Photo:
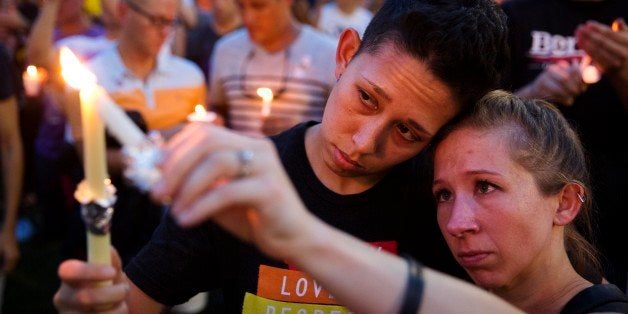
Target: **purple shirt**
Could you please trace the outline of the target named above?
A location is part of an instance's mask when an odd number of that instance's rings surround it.
[[[59,110],[59,106],[55,104],[56,100],[45,92],[42,99],[43,109],[43,114],[38,134],[35,140],[35,147],[37,156],[55,160],[60,157],[63,148],[66,120],[65,115]],[[62,35],[57,27],[54,31],[54,43],[66,37],[77,35],[92,37],[104,36],[105,32],[104,28],[98,25],[92,25],[82,33],[69,35]]]

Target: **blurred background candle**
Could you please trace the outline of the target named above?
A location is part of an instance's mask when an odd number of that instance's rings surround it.
[[[598,82],[601,78],[601,74],[597,68],[592,64],[591,65],[592,60],[589,55],[585,55],[581,61],[580,65],[580,69],[583,82],[587,84],[594,84]]]
[[[25,94],[30,97],[35,97],[39,95],[41,88],[43,82],[46,74],[44,70],[37,67],[33,65],[29,65],[26,70],[23,74],[23,82]]]
[[[615,22],[614,20],[611,26],[611,29],[615,32],[619,31],[620,27],[620,22],[619,20],[615,20]]]
[[[208,112],[205,108],[205,106],[201,104],[197,104],[195,107],[195,111],[187,116],[187,120],[190,122],[195,122],[212,123],[217,117],[217,115],[213,112]]]
[[[598,82],[601,78],[600,72],[598,70],[595,66],[591,65],[585,67],[582,71],[582,79],[584,83],[589,84],[593,84]]]
[[[271,89],[266,87],[261,87],[257,89],[257,94],[261,97],[263,102],[262,107],[261,114],[263,118],[267,118],[270,114],[272,109],[272,102],[274,97],[273,93]]]
[[[591,57],[589,55],[585,55],[581,62],[581,69],[582,79],[584,83],[589,84],[595,84],[600,80],[602,76],[600,72],[592,63]],[[616,32],[620,31],[622,21],[619,19],[615,19],[611,25],[612,31]]]

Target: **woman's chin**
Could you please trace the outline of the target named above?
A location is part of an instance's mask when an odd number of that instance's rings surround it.
[[[482,271],[467,271],[473,280],[475,284],[485,289],[490,290],[495,290],[500,288],[504,286],[506,282],[503,277],[499,275],[494,272]]]

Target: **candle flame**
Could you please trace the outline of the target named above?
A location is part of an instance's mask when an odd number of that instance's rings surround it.
[[[613,25],[611,27],[614,32],[620,31],[619,30],[620,25],[618,20],[615,20],[612,24]]]
[[[587,65],[582,72],[582,80],[587,84],[592,84],[596,83],[601,79],[601,75],[597,68],[596,67],[592,65]]]
[[[266,87],[262,87],[257,89],[257,94],[262,98],[265,103],[272,101],[274,97],[273,93],[271,89]]]
[[[195,107],[195,112],[198,114],[206,114],[207,112],[205,108],[202,104],[197,104]]]
[[[38,71],[37,67],[33,65],[29,65],[26,70],[28,76],[33,77],[37,77],[38,73]]]
[[[78,58],[74,55],[70,49],[66,47],[62,47],[60,51],[60,61],[62,69],[62,75],[65,81],[72,87],[79,90],[94,86],[96,82],[96,78],[94,74],[89,71],[86,67],[82,65]]]
[[[267,117],[270,115],[271,109],[272,104],[271,103],[274,97],[273,93],[271,89],[266,87],[262,87],[257,89],[257,94],[262,98],[263,102],[262,110],[261,113],[263,117]]]
[[[214,121],[217,117],[217,116],[214,112],[208,111],[206,109],[204,105],[199,103],[200,104],[195,105],[194,112],[190,114],[186,117],[189,122],[197,122],[210,123]]]

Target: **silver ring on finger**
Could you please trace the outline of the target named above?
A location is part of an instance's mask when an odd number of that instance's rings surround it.
[[[239,164],[239,169],[237,174],[236,177],[241,178],[251,175],[252,171],[252,164],[254,156],[254,155],[253,151],[246,149],[242,149],[244,150],[239,150],[237,153],[237,157]]]

